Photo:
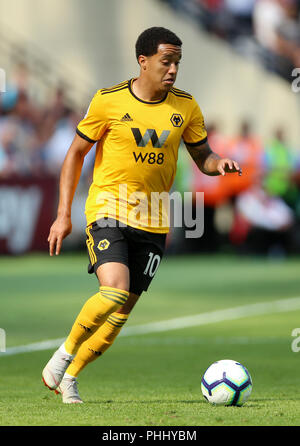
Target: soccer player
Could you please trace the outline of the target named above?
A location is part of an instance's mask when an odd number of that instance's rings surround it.
[[[168,227],[163,208],[155,198],[159,194],[169,192],[175,176],[178,150],[182,138],[196,165],[204,174],[213,175],[241,172],[239,165],[231,159],[222,159],[212,151],[207,141],[207,135],[201,110],[191,94],[174,87],[182,52],[182,42],[173,32],[161,27],[154,27],[144,31],[138,38],[136,44],[136,55],[140,68],[139,77],[125,81],[113,87],[100,89],[92,100],[85,116],[79,124],[73,141],[68,151],[61,170],[59,201],[57,217],[51,227],[48,240],[50,256],[59,255],[63,240],[71,231],[71,206],[85,156],[96,142],[97,144],[93,180],[86,203],[86,232],[89,257],[88,273],[95,273],[99,281],[99,290],[85,302],[74,323],[66,340],[53,355],[42,372],[43,381],[47,387],[62,394],[63,403],[82,403],[77,388],[77,376],[85,366],[103,354],[113,343],[143,291],[147,290],[156,272],[163,254]]]

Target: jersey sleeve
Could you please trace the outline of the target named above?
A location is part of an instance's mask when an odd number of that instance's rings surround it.
[[[200,108],[196,101],[193,98],[193,107],[190,119],[188,124],[183,133],[183,139],[186,144],[193,146],[204,144],[207,140],[207,132],[205,126],[204,119]]]
[[[107,128],[107,124],[108,126],[105,110],[101,93],[100,89],[94,96],[83,119],[79,123],[76,130],[76,133],[83,138],[92,143],[98,142],[102,136]]]

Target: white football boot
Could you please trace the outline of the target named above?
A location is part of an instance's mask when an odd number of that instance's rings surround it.
[[[59,349],[54,353],[52,357],[46,365],[42,373],[42,379],[44,383],[50,390],[54,390],[56,393],[60,393],[56,390],[60,384],[67,369],[72,361],[74,356],[70,355],[71,354],[64,353]]]
[[[62,380],[58,388],[57,387],[58,393],[62,394],[62,399],[63,403],[70,404],[83,403],[79,395],[77,387],[78,382],[76,377],[68,376],[70,375],[65,375]]]

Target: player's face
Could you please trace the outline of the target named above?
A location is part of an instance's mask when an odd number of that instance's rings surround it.
[[[145,64],[146,64],[147,75],[154,88],[161,90],[168,91],[174,85],[176,78],[182,54],[181,47],[169,44],[161,44],[158,46],[158,50],[156,54],[152,56],[146,58]]]

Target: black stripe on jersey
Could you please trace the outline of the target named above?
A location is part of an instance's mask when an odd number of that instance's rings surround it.
[[[188,96],[192,98],[192,95],[191,94],[179,89],[175,87],[172,87],[171,90],[172,90],[176,93],[181,94]]]
[[[116,92],[120,91],[124,89],[128,89],[128,85],[126,85],[124,86],[116,89],[105,91],[101,91],[101,93],[102,95]]]
[[[190,95],[184,94],[180,94],[176,92],[171,89],[170,92],[171,93],[178,97],[180,97],[192,100],[192,96]]]
[[[91,139],[85,135],[77,128],[76,131],[77,134],[82,138],[91,143],[95,143],[98,141],[94,140]]]
[[[111,87],[100,89],[103,91],[110,91],[125,85],[128,84],[128,80],[126,81],[125,81],[121,83]]]
[[[185,141],[184,142],[185,144],[189,146],[194,147],[201,145],[202,145],[207,142],[207,137],[206,137],[200,141],[193,143],[189,143]]]

